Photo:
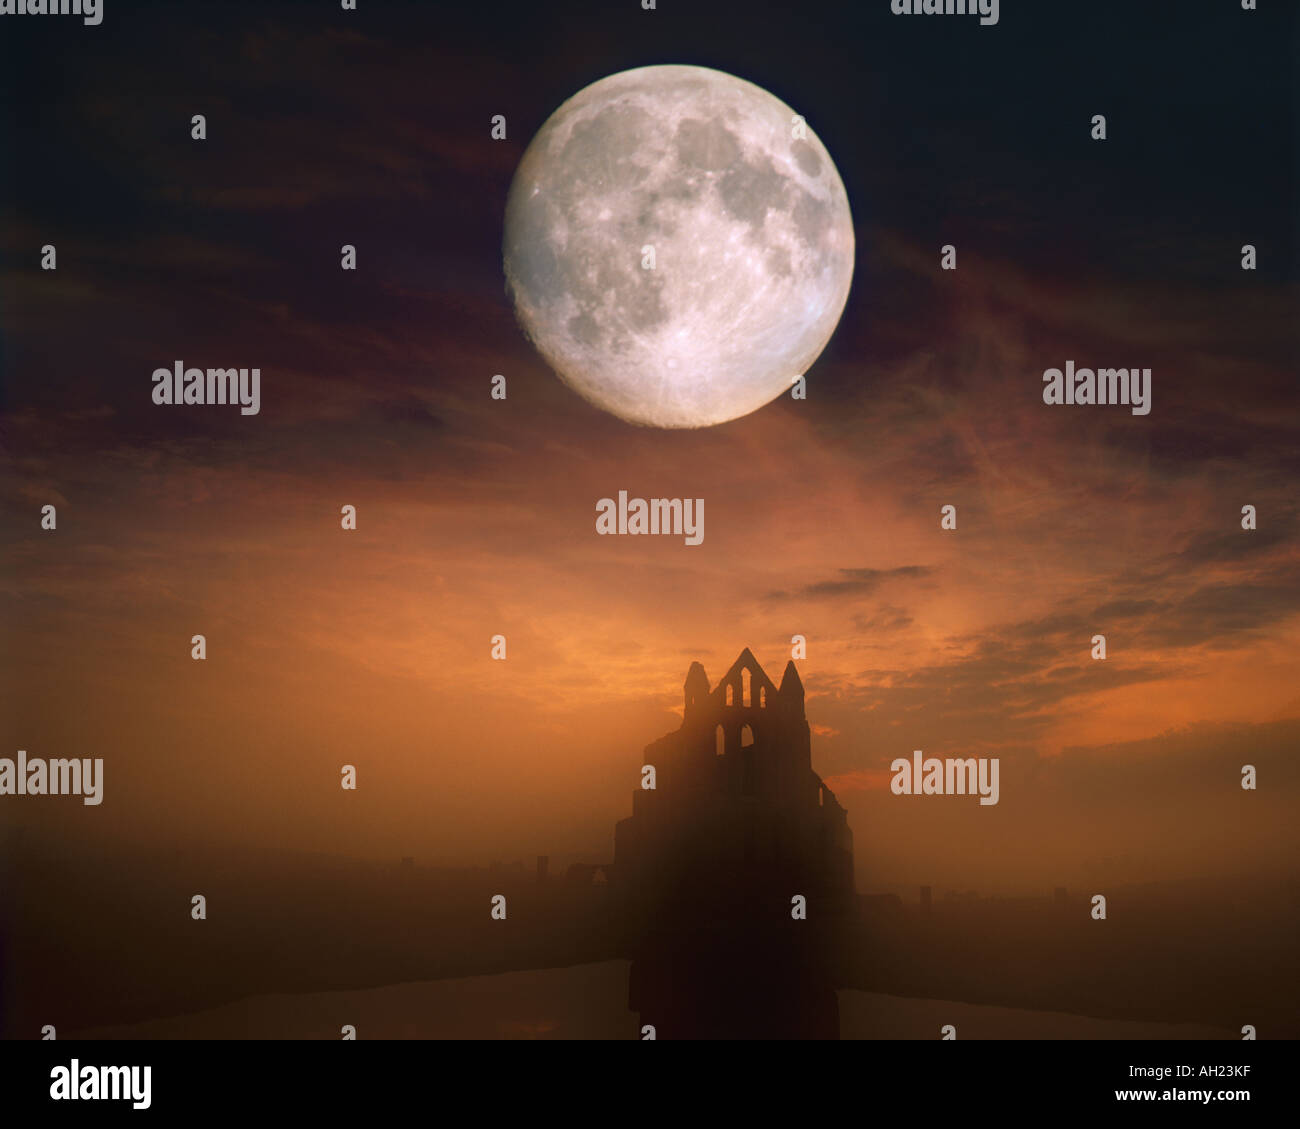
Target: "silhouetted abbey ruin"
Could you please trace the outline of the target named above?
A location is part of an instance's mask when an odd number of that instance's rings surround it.
[[[746,648],[713,690],[700,663],[692,663],[686,679],[682,727],[646,747],[643,764],[654,768],[655,786],[634,792],[633,815],[616,825],[614,877],[632,932],[631,1008],[663,1038],[838,1037],[834,934],[854,908],[852,836],[844,810],[811,766],[810,733],[804,710],[804,690],[793,662],[788,663],[778,689]]]

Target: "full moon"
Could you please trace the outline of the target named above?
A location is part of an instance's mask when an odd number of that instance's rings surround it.
[[[744,416],[791,389],[825,348],[845,307],[854,268],[854,234],[846,191],[826,149],[796,113],[765,90],[738,78],[706,67],[663,65],[623,71],[589,85],[556,109],[531,141],[513,178],[506,206],[503,247],[506,282],[521,326],[545,360],[570,387],[596,405],[631,423],[668,428],[706,427]]]

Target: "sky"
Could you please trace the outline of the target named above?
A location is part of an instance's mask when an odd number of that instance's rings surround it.
[[[107,1],[102,25],[21,22],[3,28],[0,224],[0,755],[104,757],[105,804],[7,799],[0,821],[167,845],[194,839],[469,865],[500,858],[608,859],[648,744],[678,724],[686,668],[699,659],[715,681],[747,645],[777,681],[800,634],[814,764],[848,810],[862,891],[929,884],[1013,893],[1091,880],[1143,881],[1294,867],[1300,724],[1295,175],[1294,14],[1098,4],[1003,6],[999,23],[891,16],[884,0],[852,6],[739,4],[547,4],[452,12],[401,4],[168,6]],[[855,221],[858,265],[840,329],[808,375],[808,394],[697,432],[634,428],[563,387],[515,325],[499,257],[505,193],[528,140],[561,101],[604,74],[661,61],[708,65],[760,84],[804,115],[839,167]],[[1001,758],[1001,803],[891,795],[889,762],[912,751]],[[1074,363],[1152,368],[1152,413],[1043,405],[1042,372]],[[261,368],[262,411],[153,405],[151,372],[174,363]],[[597,537],[594,505],[618,493],[706,499],[705,539]],[[341,244],[357,246],[358,271],[338,270]],[[357,792],[339,789],[340,765],[358,766]],[[1239,788],[1244,763],[1258,766],[1259,791]],[[1092,114],[1107,114],[1108,140],[1089,138]],[[191,114],[207,115],[208,140],[190,139]],[[941,245],[957,247],[958,270],[939,270]],[[38,269],[45,243],[57,245],[57,271]],[[57,506],[57,532],[39,529],[44,504]],[[208,659],[190,660],[192,634],[206,635]],[[1246,242],[1258,247],[1258,270],[1239,269]],[[342,505],[357,506],[357,531],[340,529]],[[939,528],[943,505],[957,506],[957,530]]]

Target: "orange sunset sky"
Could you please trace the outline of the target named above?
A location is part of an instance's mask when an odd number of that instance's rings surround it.
[[[1063,358],[1087,332],[1071,294],[1053,295],[1060,345],[1032,350],[1011,311],[959,305],[948,327],[961,362],[924,350],[862,380],[848,403],[825,404],[823,388],[855,363],[844,340],[811,376],[808,402],[780,401],[735,423],[694,433],[633,429],[576,400],[525,349],[456,352],[467,375],[444,389],[421,387],[421,371],[450,363],[438,353],[391,358],[409,387],[316,378],[266,362],[260,417],[220,416],[206,435],[128,442],[112,400],[50,418],[20,412],[8,424],[19,447],[39,428],[46,450],[8,481],[10,511],[30,514],[8,570],[5,746],[37,756],[103,756],[107,801],[94,811],[52,798],[23,808],[23,817],[130,836],[182,836],[464,864],[544,854],[605,859],[636,782],[641,747],[678,723],[684,671],[698,657],[715,681],[746,644],[776,679],[801,633],[814,761],[850,811],[862,887],[929,880],[1001,889],[1036,888],[1113,864],[1132,880],[1229,870],[1293,852],[1296,832],[1271,819],[1296,801],[1296,554],[1283,487],[1245,459],[1174,465],[1151,447],[1150,432],[1203,361],[1162,341],[1121,342],[1118,353],[1158,350],[1151,420],[1042,406],[1035,357]],[[929,754],[1003,757],[1001,804],[891,796],[887,764],[919,747]],[[594,501],[618,493],[705,498],[705,541],[595,536]],[[72,449],[97,435],[95,460],[62,459],[51,429]],[[40,533],[34,514],[47,501],[59,506],[58,533]],[[491,401],[485,372],[508,370],[509,400]],[[1236,781],[1243,762],[1260,767],[1261,791],[1243,794]],[[358,766],[356,794],[338,788],[342,763]],[[1240,530],[1242,503],[1259,507],[1260,530]],[[190,660],[191,634],[207,635],[208,660]],[[957,505],[958,530],[940,530],[939,507]],[[340,529],[342,504],[358,506],[358,531]],[[1090,659],[1092,634],[1107,635],[1108,660]],[[508,660],[491,661],[489,639],[506,635]],[[138,366],[120,379],[144,387],[149,375]]]
[[[177,46],[134,73],[83,59],[82,90],[62,94],[50,112],[77,140],[28,169],[16,218],[3,232],[6,385],[1,420],[0,756],[104,758],[103,806],[50,797],[3,804],[4,823],[157,846],[202,840],[466,866],[551,855],[553,867],[612,858],[614,822],[630,813],[644,746],[678,724],[685,671],[698,658],[715,682],[746,645],[777,681],[799,634],[814,764],[849,811],[861,891],[937,887],[1036,893],[1094,878],[1131,882],[1293,868],[1300,796],[1300,553],[1294,485],[1300,461],[1292,290],[1279,275],[1239,270],[1240,213],[1205,205],[1214,182],[1192,178],[1170,198],[1156,132],[1096,152],[1066,145],[1025,156],[1038,135],[953,115],[913,94],[896,104],[930,116],[942,155],[904,144],[909,118],[835,102],[835,57],[804,81],[740,47],[701,58],[798,100],[842,170],[857,225],[858,267],[840,330],[808,375],[808,400],[781,399],[740,420],[696,432],[634,428],[582,402],[552,375],[515,326],[500,270],[501,214],[510,177],[529,138],[558,101],[618,64],[586,61],[579,41],[527,60],[495,61],[489,45],[390,42],[318,28],[297,35],[250,25],[191,43],[225,93],[208,111],[239,118],[204,147],[158,140],[202,96]],[[1001,757],[1001,802],[892,796],[887,766],[912,753]],[[1041,373],[1074,362],[1152,368],[1152,413],[1043,405]],[[261,368],[262,412],[152,404],[150,373],[175,362]],[[596,536],[595,503],[623,489],[633,496],[705,499],[704,539]],[[512,115],[510,141],[492,146],[484,122],[499,103]],[[59,242],[60,269],[42,273],[34,247]],[[343,241],[362,248],[355,276],[336,269]],[[960,270],[940,272],[938,246],[960,244]],[[1103,221],[1094,202],[1119,186],[1128,194]],[[358,791],[338,787],[342,764],[358,767]],[[957,506],[958,530],[940,530],[940,506]],[[39,529],[44,504],[58,506],[57,532]],[[1238,785],[1244,763],[1258,767],[1258,791]],[[489,398],[494,373],[508,377],[508,400]],[[1256,200],[1260,245],[1275,213]],[[193,634],[207,636],[207,661],[189,658]],[[357,506],[358,530],[340,529],[342,505]],[[1108,659],[1090,659],[1092,635],[1106,635]],[[1258,530],[1240,528],[1244,504],[1257,506]],[[489,657],[496,633],[508,638],[507,661]],[[1039,110],[1006,96],[1021,124]],[[404,95],[419,74],[421,107]]]

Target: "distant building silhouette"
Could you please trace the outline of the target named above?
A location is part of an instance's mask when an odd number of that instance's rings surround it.
[[[545,855],[537,855],[536,877],[539,884],[545,883],[548,875],[549,860],[549,856]]]
[[[924,885],[920,887],[920,904],[923,913],[928,914],[932,912],[932,888],[928,885]]]
[[[779,688],[772,683],[747,647],[712,692],[703,665],[693,662],[686,678],[684,719],[680,728],[646,747],[643,762],[655,766],[656,788],[635,790],[632,816],[616,825],[614,865],[621,881],[652,879],[683,860],[699,875],[714,872],[733,878],[737,872],[759,868],[765,879],[780,874],[796,892],[834,899],[850,900],[854,891],[852,834],[843,808],[811,766],[810,730],[805,716],[803,687],[793,662],[788,663]]]
[[[745,649],[714,689],[697,661],[686,676],[684,717],[679,729],[645,747],[643,764],[655,766],[655,788],[635,790],[632,816],[616,824],[613,879],[634,929],[631,1006],[664,1037],[838,1037],[838,1015],[828,948],[835,922],[854,911],[853,842],[844,809],[811,766],[810,732],[804,710],[804,690],[793,662],[787,664],[780,687],[772,683],[749,649]],[[806,920],[791,916],[796,895],[806,900]]]

